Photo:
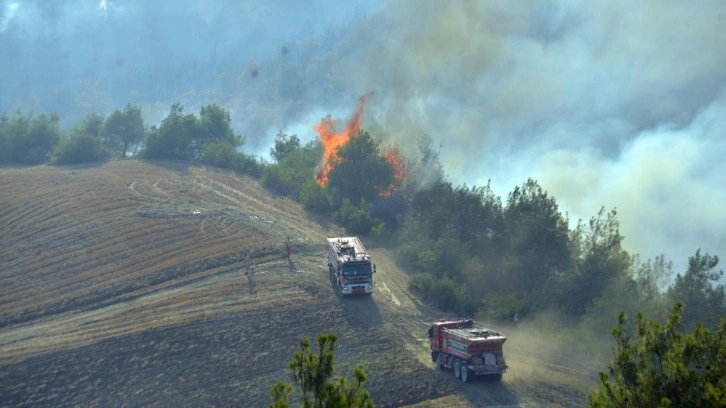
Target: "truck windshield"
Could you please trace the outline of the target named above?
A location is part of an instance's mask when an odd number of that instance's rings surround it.
[[[371,263],[361,263],[359,264],[347,264],[343,266],[342,270],[343,276],[347,277],[362,276],[371,276]]]

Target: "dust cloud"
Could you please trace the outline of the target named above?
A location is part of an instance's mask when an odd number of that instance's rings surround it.
[[[523,319],[515,326],[505,326],[498,328],[508,336],[504,351],[510,367],[506,374],[508,381],[542,382],[546,381],[563,386],[580,393],[587,393],[596,383],[599,371],[605,370],[611,356],[612,340],[607,334],[610,330],[602,330],[596,333],[581,326],[568,327],[561,324],[555,313],[546,312],[535,317]],[[575,378],[580,380],[573,384]]]

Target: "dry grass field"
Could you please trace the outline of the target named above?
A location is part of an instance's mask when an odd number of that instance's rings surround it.
[[[301,340],[326,332],[337,333],[336,373],[350,377],[354,366],[361,365],[369,376],[366,386],[379,407],[582,406],[592,372],[582,373],[564,357],[554,364],[521,328],[510,328],[505,349],[510,369],[501,383],[478,381],[468,385],[456,381],[451,373],[436,370],[430,359],[425,333],[428,322],[439,317],[407,292],[407,275],[397,269],[383,243],[365,240],[377,265],[376,291],[370,299],[340,299],[329,283],[325,258],[325,237],[343,233],[335,226],[309,216],[297,203],[267,193],[255,180],[227,172],[173,162],[125,160],[95,166],[4,168],[0,172],[0,407],[123,406],[218,406],[263,407],[271,402],[268,392],[277,380],[289,380],[288,363]],[[293,253],[289,260],[283,251],[286,238],[292,241]]]

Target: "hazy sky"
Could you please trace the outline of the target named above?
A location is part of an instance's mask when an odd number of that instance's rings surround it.
[[[55,111],[71,123],[91,111],[107,114],[129,102],[142,106],[148,126],[159,122],[174,102],[182,102],[189,112],[214,101],[230,109],[236,130],[246,138],[245,148],[258,154],[266,153],[277,130],[298,134],[305,140],[315,136],[312,126],[325,114],[344,119],[355,110],[358,96],[370,92],[362,127],[406,149],[426,133],[440,148],[445,171],[455,184],[483,185],[489,180],[502,198],[528,178],[536,179],[574,220],[591,218],[602,207],[618,210],[626,248],[646,259],[663,253],[681,269],[696,249],[725,257],[726,245],[726,2],[722,1],[435,1],[347,1],[117,0],[18,1],[0,0],[0,110]]]

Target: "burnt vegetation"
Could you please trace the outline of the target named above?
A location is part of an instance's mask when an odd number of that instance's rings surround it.
[[[305,209],[343,226],[349,233],[367,236],[392,248],[399,266],[410,273],[410,288],[421,300],[443,311],[503,324],[511,323],[515,314],[522,321],[544,310],[556,312],[563,328],[581,324],[599,332],[612,325],[619,311],[632,316],[642,312],[656,319],[666,319],[675,304],[678,318],[669,317],[667,330],[694,329],[696,338],[711,338],[707,333],[721,329],[726,311],[726,299],[718,257],[696,249],[685,271],[675,271],[665,256],[645,260],[624,250],[617,210],[603,208],[588,220],[581,220],[572,226],[554,199],[532,178],[512,190],[504,200],[486,186],[455,185],[447,179],[429,138],[421,138],[416,158],[405,158],[406,177],[396,178],[397,168],[384,158],[379,140],[364,130],[338,149],[325,185],[316,182],[323,148],[318,140],[303,145],[297,136],[279,132],[270,151],[271,163],[242,151],[245,139],[232,131],[229,111],[215,104],[202,107],[198,115],[186,112],[176,103],[158,126],[147,127],[142,121],[140,108],[129,105],[107,117],[92,113],[67,131],[61,129],[58,115],[4,114],[0,117],[0,164],[20,166],[96,163],[115,158],[169,159],[224,168],[255,178],[267,189],[301,203]],[[605,374],[600,381],[605,388],[591,400],[601,406],[610,398],[628,398],[625,392],[611,387]],[[622,316],[614,336],[621,352],[636,352],[626,335],[627,322]],[[646,352],[656,327],[640,316],[637,324]],[[611,370],[627,380],[635,374],[626,370],[650,371],[646,368],[625,366],[619,359]],[[721,358],[715,364],[723,370],[723,341],[719,349],[709,351]],[[677,391],[667,387],[666,397]],[[636,361],[649,361],[646,355]]]

